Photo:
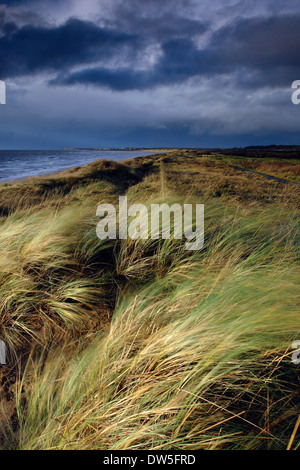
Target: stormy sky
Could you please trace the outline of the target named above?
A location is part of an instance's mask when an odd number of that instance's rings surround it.
[[[300,144],[300,106],[293,105],[291,99],[293,80],[300,80],[300,0],[63,0],[12,0],[0,4],[0,79],[7,83],[7,105],[0,105],[0,149],[84,147],[119,147],[134,146],[157,147],[224,147],[277,144]]]

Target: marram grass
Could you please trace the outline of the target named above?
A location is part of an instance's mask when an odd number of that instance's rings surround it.
[[[2,420],[1,447],[11,449],[279,449],[300,447],[299,437],[294,432],[299,413],[299,369],[291,361],[291,343],[299,338],[299,220],[297,211],[283,202],[243,204],[235,200],[205,196],[205,244],[201,251],[187,252],[181,240],[149,240],[99,241],[96,236],[96,208],[102,201],[117,203],[118,197],[116,186],[109,182],[94,181],[71,190],[54,204],[50,197],[35,207],[24,205],[0,221],[0,312],[1,338],[6,341],[11,357],[25,357],[14,389],[17,420],[11,421],[8,414]],[[161,175],[152,174],[130,188],[128,194],[131,202],[182,202],[200,202],[193,193],[175,196],[168,162],[163,171],[163,195]],[[109,326],[102,329],[103,317],[111,318]]]
[[[293,420],[299,411],[297,391],[289,379],[295,374],[288,352],[292,340],[299,332],[299,319],[296,307],[291,301],[295,294],[298,273],[295,268],[278,273],[272,267],[257,269],[228,266],[213,286],[208,272],[202,279],[196,269],[190,269],[188,279],[183,265],[183,270],[172,271],[163,279],[150,284],[129,300],[121,301],[116,310],[109,332],[96,338],[83,353],[69,357],[63,350],[52,354],[43,368],[40,363],[32,364],[26,412],[19,411],[21,425],[18,436],[18,446],[23,449],[201,449],[236,448],[248,449],[267,448],[278,449],[286,445],[292,431]]]

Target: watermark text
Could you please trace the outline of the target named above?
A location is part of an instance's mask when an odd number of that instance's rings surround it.
[[[0,104],[6,104],[6,87],[5,82],[0,80]]]
[[[167,204],[151,204],[150,212],[144,204],[134,204],[128,207],[127,196],[120,196],[118,210],[111,204],[102,204],[98,206],[96,215],[102,218],[97,225],[96,232],[99,239],[124,239],[131,238],[132,240],[141,239],[170,239],[173,233],[174,239],[178,240],[184,238],[187,240],[185,247],[186,250],[197,250],[201,249],[204,243],[204,204],[196,204],[194,209],[193,204],[184,204],[182,209],[180,204],[175,203],[170,206]]]
[[[292,349],[296,349],[292,355],[292,363],[296,365],[299,365],[300,363],[300,340],[299,340],[292,342]]]
[[[292,94],[292,98],[291,96],[292,102],[295,106],[296,105],[300,104],[300,80],[295,80],[292,84],[292,89],[296,89],[295,90]]]
[[[5,343],[1,340],[0,341],[0,365],[5,365],[6,363],[6,347]]]

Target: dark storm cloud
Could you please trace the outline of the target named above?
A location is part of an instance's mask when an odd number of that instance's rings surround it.
[[[193,40],[185,38],[178,38],[167,41],[161,43],[161,54],[154,67],[142,71],[129,68],[112,69],[103,67],[95,67],[86,69],[79,72],[59,75],[53,83],[65,85],[82,83],[108,87],[114,90],[146,89],[162,85],[181,83],[193,77],[212,76],[235,73],[236,86],[248,88],[258,88],[264,86],[285,86],[291,83],[300,71],[300,15],[282,17],[242,19],[215,32],[209,44],[203,49],[198,48]]]
[[[24,11],[18,8],[7,8],[3,3],[0,7],[0,36],[10,34],[14,32],[19,28],[25,25],[29,25],[33,26],[36,25],[45,24],[45,21],[37,14],[33,12],[28,11]]]
[[[101,59],[109,58],[116,54],[124,54],[126,46],[130,46],[132,52],[138,50],[139,44],[137,36],[100,27],[91,22],[71,19],[64,24],[57,27],[27,26],[17,29],[12,24],[9,29],[6,22],[6,34],[0,38],[0,75],[2,79],[48,71],[60,71],[78,65],[94,62]]]
[[[299,55],[300,51],[300,14],[254,18],[237,18],[232,23],[215,30],[210,39],[206,38],[205,46],[200,47],[198,39],[209,30],[208,25],[197,19],[191,17],[193,2],[189,0],[182,0],[163,2],[156,0],[134,0],[115,4],[110,17],[101,26],[92,22],[71,18],[64,24],[53,26],[42,24],[20,26],[8,17],[7,12],[0,9],[0,75],[2,79],[39,73],[50,72],[57,75],[49,83],[59,85],[88,84],[120,91],[149,89],[162,85],[171,85],[184,82],[195,77],[215,77],[219,75],[231,75],[235,81],[234,85],[243,88],[257,88],[265,86],[287,86],[300,71]],[[149,47],[155,47],[154,60],[140,64]],[[16,9],[11,9],[10,14],[16,13]],[[188,5],[190,9],[183,10]]]
[[[0,34],[7,35],[8,35],[16,31],[18,28],[15,22],[13,21],[7,21],[6,18],[5,12],[0,10]]]
[[[197,50],[192,41],[180,38],[165,42],[161,46],[162,55],[157,64],[151,70],[134,70],[132,67],[111,69],[103,67],[94,67],[70,74],[62,74],[50,83],[55,84],[68,85],[82,83],[108,87],[114,90],[122,91],[135,89],[140,90],[151,88],[160,85],[165,85],[179,83],[204,71],[205,64],[203,63],[206,59],[201,51]]]
[[[300,15],[264,18],[243,19],[216,32],[212,39],[211,50],[221,67],[227,68],[246,67],[253,69],[268,72],[275,69],[280,70],[295,68],[299,70],[300,64]]]

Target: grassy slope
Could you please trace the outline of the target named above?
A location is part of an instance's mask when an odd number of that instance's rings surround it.
[[[23,379],[10,388],[16,392],[16,408],[3,419],[3,447],[26,449],[122,449],[287,448],[299,411],[299,371],[291,362],[291,343],[299,337],[298,271],[299,222],[297,208],[299,188],[267,180],[260,176],[238,172],[228,166],[228,157],[205,156],[196,151],[179,151],[163,156],[142,157],[122,164],[101,161],[63,173],[54,178],[35,179],[24,185],[10,185],[0,188],[0,206],[2,210],[0,241],[2,255],[0,263],[0,312],[2,337],[10,347],[11,364],[17,357]],[[127,192],[129,203],[180,202],[205,203],[205,245],[200,252],[186,252],[181,241],[99,241],[95,235],[96,207],[101,202],[117,202],[119,194]],[[14,383],[15,366],[6,376]],[[295,449],[300,443],[297,436],[292,444]]]

